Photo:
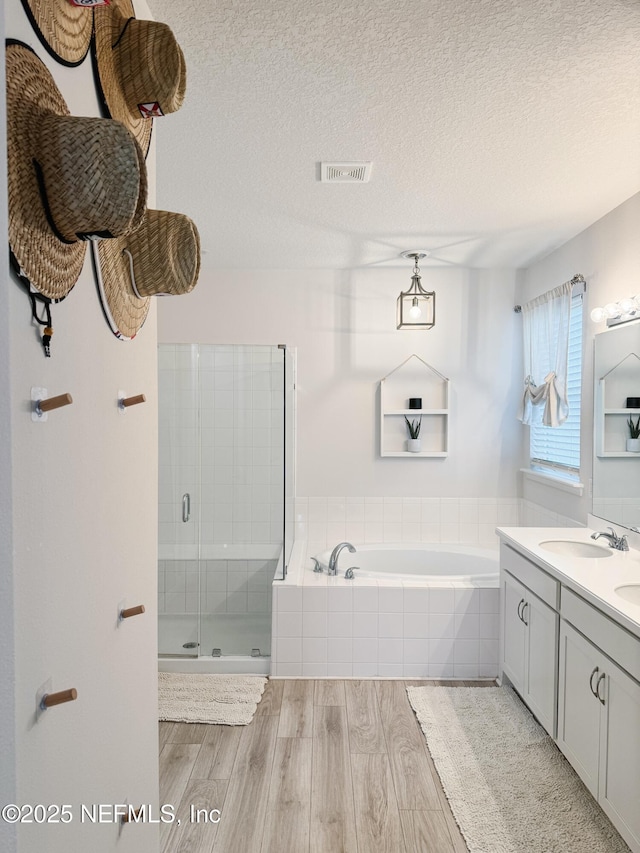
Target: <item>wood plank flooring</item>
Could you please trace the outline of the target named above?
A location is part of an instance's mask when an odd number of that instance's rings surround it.
[[[182,823],[161,826],[161,853],[423,853],[465,853],[467,849],[451,813],[421,731],[405,692],[408,685],[431,686],[439,684],[491,686],[486,682],[434,682],[398,680],[270,680],[252,722],[243,727],[160,722],[160,802],[173,804]],[[203,815],[217,809],[222,813],[219,822],[191,822],[194,807]]]

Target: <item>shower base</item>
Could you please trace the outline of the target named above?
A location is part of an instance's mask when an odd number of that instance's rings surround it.
[[[200,643],[198,647],[198,614],[160,614],[159,619],[159,671],[255,674],[270,674],[271,613],[252,613],[234,614],[223,613],[202,615],[200,631]],[[184,648],[192,644],[197,644],[191,648]]]

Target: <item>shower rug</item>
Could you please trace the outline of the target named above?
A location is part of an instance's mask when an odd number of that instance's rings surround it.
[[[407,687],[407,694],[427,740],[427,744],[455,818],[471,853],[626,853],[629,849],[552,740],[533,718],[510,688],[436,687]]]
[[[251,722],[267,682],[266,677],[237,675],[193,674],[161,672],[158,674],[159,712],[159,720],[164,721],[233,725],[245,725]]]

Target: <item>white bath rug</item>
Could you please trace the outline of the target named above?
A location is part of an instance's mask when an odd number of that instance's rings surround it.
[[[452,811],[471,853],[624,853],[629,849],[545,731],[535,721],[512,690],[506,688],[408,687],[407,693],[421,726]]]
[[[158,676],[159,684],[159,720],[164,721],[234,725],[245,725],[251,722],[267,682],[267,678],[254,676],[191,674],[160,672]]]

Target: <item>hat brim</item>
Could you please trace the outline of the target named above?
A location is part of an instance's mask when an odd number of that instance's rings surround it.
[[[146,158],[150,146],[153,124],[153,118],[143,118],[138,110],[132,111],[125,101],[115,63],[113,48],[129,18],[135,17],[135,13],[131,0],[112,0],[111,5],[94,7],[93,59],[95,70],[95,77],[106,112],[108,116],[121,122],[130,130],[140,145]]]
[[[23,6],[33,28],[45,48],[56,60],[65,65],[75,67],[83,61],[89,49],[93,26],[92,9],[73,5],[67,0],[22,0]]]
[[[146,321],[150,305],[151,297],[140,298],[135,294],[131,281],[129,258],[123,251],[127,245],[127,239],[124,237],[92,243],[92,253],[98,289],[105,318],[114,335],[122,340],[132,340]]]
[[[8,41],[6,48],[8,194],[9,232],[9,243],[15,266],[37,292],[55,301],[60,301],[69,293],[77,281],[83,266],[86,252],[86,243],[82,241],[67,243],[57,237],[48,222],[40,191],[36,168],[38,125],[45,114],[69,115],[69,110],[48,69],[28,45],[15,41]]]

